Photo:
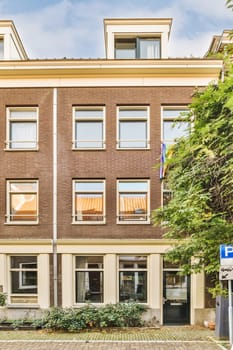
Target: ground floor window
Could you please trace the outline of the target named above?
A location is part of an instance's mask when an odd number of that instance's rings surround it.
[[[10,300],[11,303],[37,303],[37,256],[10,256],[10,293],[11,291]]]
[[[103,268],[104,268],[103,261],[103,256],[75,256],[75,299],[76,303],[92,302],[93,303],[103,303]]]
[[[147,303],[147,256],[120,256],[119,259],[119,301],[122,302],[134,301],[143,303]]]

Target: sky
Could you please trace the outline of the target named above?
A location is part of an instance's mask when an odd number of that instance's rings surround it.
[[[221,35],[224,29],[233,29],[233,11],[225,7],[225,0],[0,0],[0,19],[13,20],[28,55],[32,59],[55,58],[105,58],[103,18],[173,18],[169,48],[169,57],[202,57],[206,52],[210,44],[213,35]]]

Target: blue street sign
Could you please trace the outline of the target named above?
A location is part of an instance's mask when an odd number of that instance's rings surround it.
[[[233,244],[229,245],[222,244],[221,246],[220,244],[220,258],[223,259],[229,259],[233,258]]]
[[[221,246],[220,244],[220,265],[229,266],[233,266],[233,244],[229,244],[229,245],[222,244]]]

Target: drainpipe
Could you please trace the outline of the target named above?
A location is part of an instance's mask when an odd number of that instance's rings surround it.
[[[53,241],[52,239],[53,245],[53,281],[54,297],[53,301],[55,308],[58,304],[58,279],[57,256],[57,88],[54,88],[53,91]]]

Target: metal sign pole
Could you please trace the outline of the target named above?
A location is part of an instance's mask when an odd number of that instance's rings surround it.
[[[232,330],[233,322],[233,313],[232,300],[232,281],[230,280],[228,280],[228,287],[229,303],[229,338],[231,346],[231,350],[233,350],[233,328]]]

